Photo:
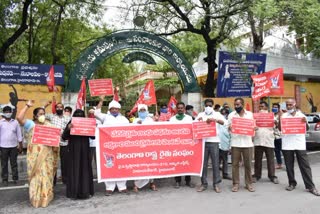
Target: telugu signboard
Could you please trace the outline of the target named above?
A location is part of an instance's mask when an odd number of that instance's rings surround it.
[[[206,123],[208,122],[193,122],[193,135],[194,139],[201,139],[211,137],[215,137],[217,135],[216,126],[216,122]]]
[[[233,53],[221,51],[219,53],[218,80],[217,83],[217,97],[250,97],[252,84],[251,75],[263,73],[265,70],[266,54],[245,53]]]
[[[250,136],[254,136],[255,134],[254,128],[255,124],[255,121],[252,119],[243,118],[237,117],[233,117],[232,119],[231,128],[231,132],[232,134],[236,134]]]
[[[302,117],[297,117],[295,118],[281,118],[280,120],[281,126],[281,130],[282,134],[306,134],[306,121],[305,123],[302,119]]]
[[[0,63],[0,83],[13,84],[29,84],[46,85],[47,83],[46,79],[48,75],[51,65],[38,64],[14,64]],[[54,69],[55,85],[64,85],[64,65],[54,65]]]
[[[275,120],[274,115],[273,113],[255,113],[253,114],[255,121],[256,119],[256,126],[259,127],[263,128],[264,127],[273,128],[275,124]]]
[[[201,176],[202,171],[203,145],[201,140],[193,140],[192,124],[188,124],[180,123],[179,125],[159,122],[147,125],[133,125],[106,127],[100,127],[97,147],[98,179],[99,182],[106,181],[129,180],[148,178],[155,178],[170,177],[186,175],[192,175]]]
[[[59,128],[42,125],[35,125],[32,138],[32,143],[37,144],[39,144],[49,146],[59,147],[61,133],[61,129]]]
[[[72,127],[70,131],[71,136],[72,135],[89,136],[95,136],[96,123],[96,119],[94,118],[88,118],[76,117],[72,117]]]
[[[92,80],[89,80],[88,82],[90,91],[90,95],[93,96],[98,96],[102,95],[107,96],[113,96],[113,88],[112,79],[96,79]]]

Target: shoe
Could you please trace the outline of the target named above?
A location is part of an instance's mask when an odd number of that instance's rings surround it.
[[[158,190],[155,184],[154,183],[150,183],[150,189],[153,191],[158,191]]]
[[[122,190],[119,191],[119,192],[124,194],[128,194],[128,190],[126,189]]]
[[[224,177],[223,175],[223,179],[229,180],[233,180],[232,179],[229,175],[225,175]]]
[[[194,188],[195,186],[193,183],[189,182],[187,182],[186,185],[187,186],[191,188]]]
[[[219,185],[214,185],[213,188],[216,193],[221,193],[222,191]]]
[[[197,192],[202,192],[206,190],[207,188],[207,186],[203,185],[201,185],[197,190]]]
[[[294,185],[290,185],[285,188],[287,191],[291,191],[295,189],[295,186]]]
[[[277,164],[275,167],[275,169],[282,169],[282,164]]]
[[[111,196],[113,192],[112,190],[106,190],[105,196]]]
[[[176,182],[176,186],[175,184],[174,188],[179,189],[181,187],[181,183],[180,182]]]
[[[308,191],[312,194],[316,196],[320,196],[320,194],[316,188],[311,188],[313,189],[308,189]]]
[[[8,186],[8,181],[4,181],[2,182],[4,186]]]
[[[246,185],[245,189],[246,188],[249,192],[255,192],[255,190],[253,186],[251,185]]]
[[[261,179],[259,177],[255,177],[253,174],[252,179],[252,183],[255,183]]]
[[[274,177],[275,178],[271,179],[271,183],[272,182],[275,184],[279,184],[279,182],[278,178]]]
[[[233,186],[231,190],[233,191],[231,192],[238,192],[239,188],[239,184],[233,184]]]

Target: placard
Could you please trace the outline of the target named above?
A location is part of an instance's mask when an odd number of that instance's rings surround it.
[[[253,114],[256,124],[256,126],[262,128],[273,128],[275,124],[274,121],[274,114],[272,113],[255,113]]]
[[[284,134],[306,134],[306,122],[304,122],[302,121],[302,117],[295,117],[293,118],[282,118],[280,119],[281,127],[281,133]]]
[[[250,136],[254,136],[255,133],[254,130],[255,123],[253,119],[250,119],[238,117],[233,117],[232,120],[231,128],[231,132],[232,134],[236,134]]]
[[[91,97],[92,96],[99,96],[103,95],[108,96],[113,96],[113,88],[112,79],[94,79],[92,80],[88,80],[89,88]]]
[[[193,138],[196,139],[201,139],[210,137],[214,137],[217,136],[216,126],[216,122],[206,123],[208,122],[203,121],[201,122],[193,122]]]
[[[72,135],[89,136],[95,136],[96,123],[96,119],[94,118],[73,117],[72,117],[72,122],[71,120],[72,127],[70,131],[71,136]]]
[[[44,145],[48,146],[59,147],[60,140],[61,136],[61,129],[59,128],[48,126],[42,125],[38,125],[36,124],[34,128],[32,139],[32,143],[37,144]]]

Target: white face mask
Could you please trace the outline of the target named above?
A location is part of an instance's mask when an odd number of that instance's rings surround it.
[[[213,112],[213,108],[209,106],[205,107],[205,113],[207,114],[211,114]]]
[[[13,113],[3,113],[3,117],[7,118],[7,119],[11,118],[12,114]]]
[[[291,114],[296,110],[294,109],[290,109],[292,110],[287,110],[288,113]]]
[[[260,110],[260,112],[264,113],[268,113],[268,110]]]
[[[41,123],[44,123],[45,121],[45,115],[42,115],[38,117],[38,121]]]

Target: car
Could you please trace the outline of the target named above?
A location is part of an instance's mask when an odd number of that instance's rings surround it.
[[[320,145],[320,112],[316,112],[318,113],[308,113],[304,115],[306,115],[309,126],[309,129],[307,130],[306,137],[306,141],[307,143],[318,144]]]

